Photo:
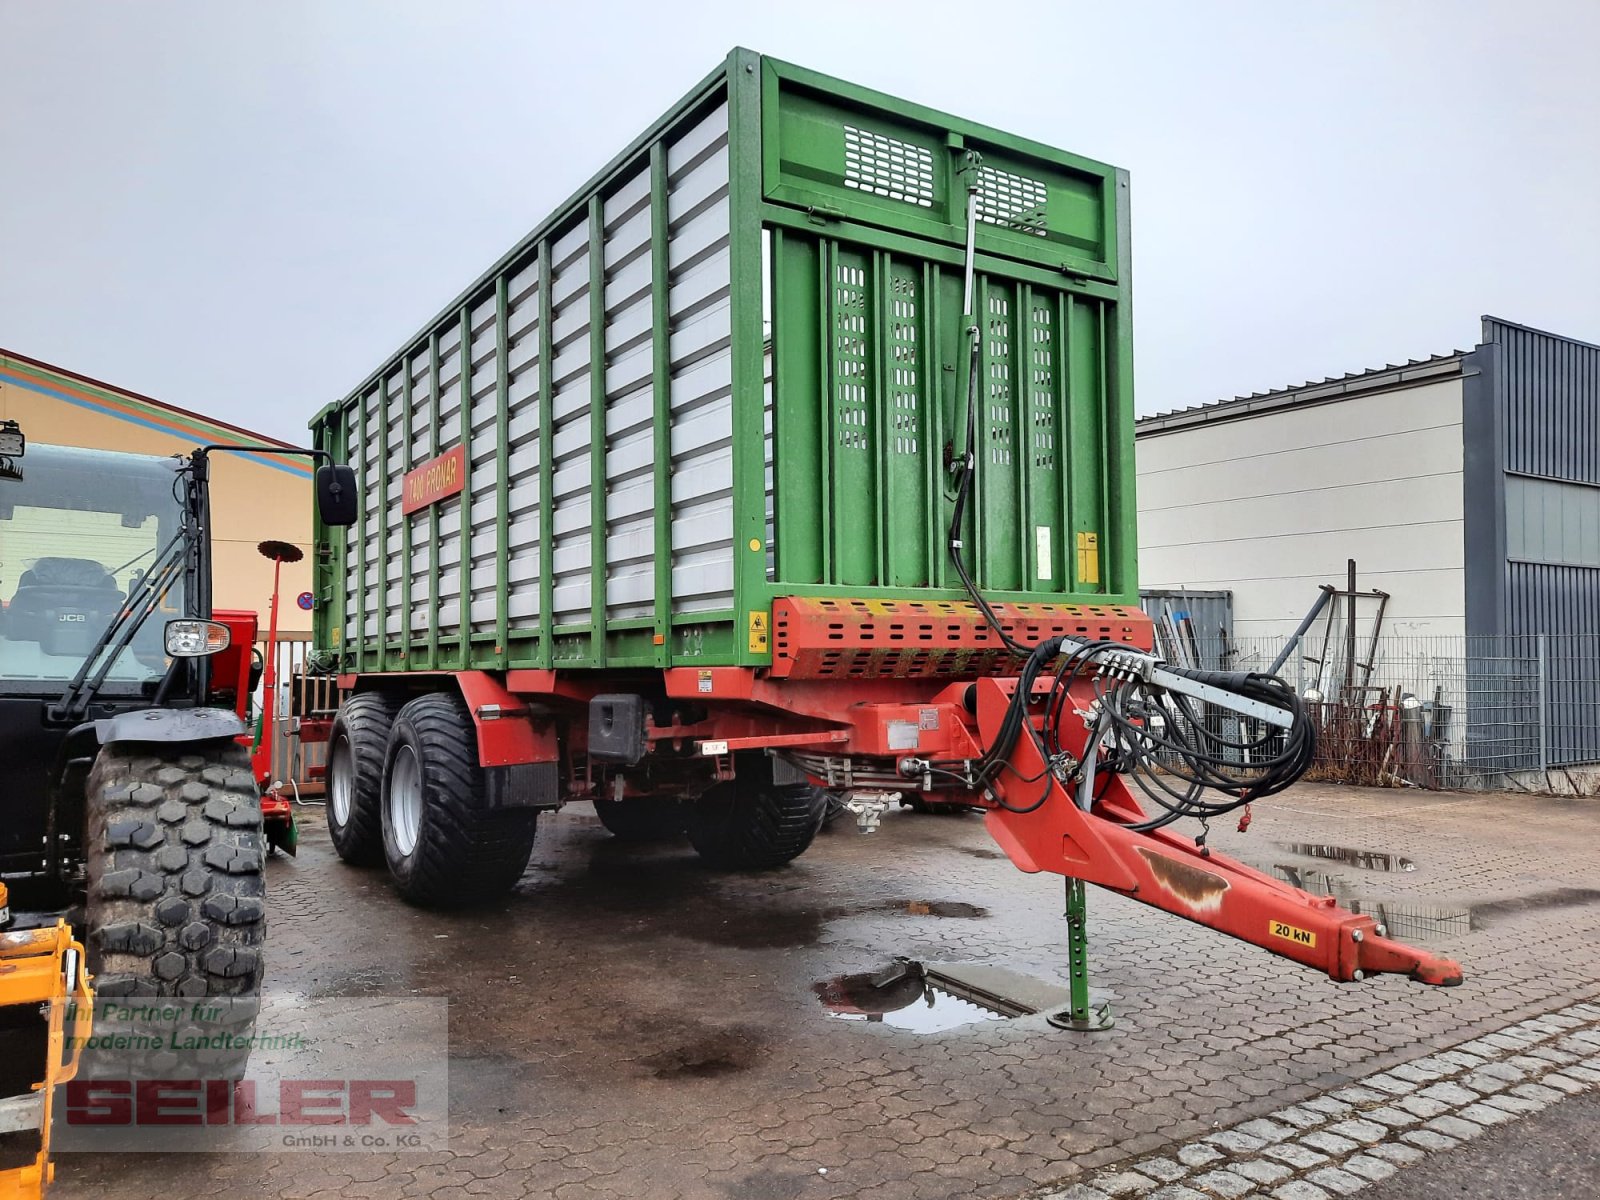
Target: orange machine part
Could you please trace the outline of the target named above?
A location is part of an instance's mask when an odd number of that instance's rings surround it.
[[[975,604],[970,602],[839,599],[788,597],[774,601],[772,678],[798,679],[941,678],[1015,675],[1022,661],[1008,651]],[[1029,646],[1054,636],[1125,642],[1146,651],[1153,647],[1153,625],[1139,608],[1114,605],[996,603],[991,606],[1008,635]]]

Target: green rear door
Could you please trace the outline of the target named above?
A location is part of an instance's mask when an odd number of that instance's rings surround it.
[[[764,217],[772,362],[773,594],[961,594],[946,548],[954,498],[951,462],[964,451],[969,368],[963,298],[969,190],[977,219],[973,323],[978,327],[976,482],[964,550],[979,586],[997,599],[1127,598],[1134,592],[1131,379],[1126,321],[1125,181],[1114,169],[765,59],[762,100]]]
[[[900,589],[960,587],[944,550],[954,499],[949,464],[963,446],[962,393],[966,378],[961,269],[794,230],[778,230],[772,240],[776,582]],[[976,576],[981,587],[998,592],[1095,595],[1108,590],[1098,554],[1078,555],[1079,535],[1095,550],[1108,527],[1105,456],[1107,302],[1040,285],[980,274],[976,291],[981,340],[977,403]]]

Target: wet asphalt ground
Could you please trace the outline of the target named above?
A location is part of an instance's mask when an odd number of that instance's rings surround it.
[[[1600,1097],[1590,1094],[1571,1099],[1459,1147],[1439,1154],[1420,1168],[1399,1173],[1365,1193],[1366,1200],[1461,1200],[1486,1196],[1499,1200],[1596,1200],[1600,1195]]]
[[[317,810],[304,810],[301,856],[270,863],[269,993],[306,998],[449,997],[450,1148],[429,1153],[73,1154],[59,1160],[60,1198],[311,1197],[735,1197],[748,1199],[1010,1197],[1207,1132],[1600,991],[1600,801],[1361,790],[1305,785],[1257,808],[1249,834],[1214,827],[1211,844],[1378,912],[1393,934],[1462,960],[1468,980],[1460,989],[1428,989],[1391,977],[1346,986],[1136,903],[1090,889],[1091,970],[1116,1007],[1116,1028],[1096,1035],[1056,1031],[1040,1016],[955,1023],[921,1016],[921,998],[874,1021],[836,977],[880,972],[896,957],[1000,966],[1049,984],[1066,984],[1061,879],[1017,873],[989,840],[980,817],[890,814],[871,838],[838,825],[790,868],[759,875],[725,875],[702,868],[685,843],[642,848],[615,842],[582,804],[545,819],[528,873],[505,902],[467,913],[425,913],[398,902],[380,870],[347,869],[333,857]],[[1574,1100],[1527,1120],[1555,1156],[1583,1117]],[[1427,1165],[1390,1180],[1382,1196],[1519,1194],[1392,1190]],[[1488,1140],[1436,1158],[1484,1153]]]

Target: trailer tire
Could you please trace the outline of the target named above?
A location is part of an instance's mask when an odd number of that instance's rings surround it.
[[[382,838],[387,865],[398,892],[408,901],[427,907],[454,907],[486,901],[511,890],[527,866],[536,833],[537,810],[525,808],[488,809],[485,805],[486,792],[474,724],[458,697],[440,693],[416,697],[401,708],[392,725],[384,761],[381,813]]]
[[[391,726],[401,704],[381,693],[361,693],[350,697],[338,709],[328,741],[326,822],[330,839],[339,858],[349,865],[375,865],[384,861],[381,821],[383,770]]]
[[[108,1045],[118,1032],[196,1035],[227,1033],[244,1045],[198,1051],[162,1050],[119,1053],[110,1069],[134,1076],[195,1077],[171,1072],[200,1070],[204,1078],[237,1079],[243,1075],[259,1005],[265,932],[265,847],[260,801],[246,748],[230,740],[203,744],[116,744],[100,749],[87,782],[85,948],[99,998],[176,997],[217,1000],[215,1019],[174,1029],[146,1025],[119,1030],[119,1021],[103,1012],[95,1027],[96,1045]]]
[[[777,785],[771,781],[771,760],[764,755],[740,766],[735,780],[715,784],[686,808],[688,838],[701,859],[715,868],[738,870],[773,869],[791,862],[810,846],[819,829],[827,809],[827,793],[807,783]]]
[[[670,840],[683,836],[686,826],[686,817],[683,803],[673,796],[642,796],[619,801],[602,799],[594,800],[596,815],[606,830],[619,840],[627,842],[646,842]]]

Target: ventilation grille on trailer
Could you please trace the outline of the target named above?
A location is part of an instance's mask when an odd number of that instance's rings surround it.
[[[931,207],[933,200],[933,156],[930,150],[895,138],[846,125],[844,129],[846,170],[844,183],[847,187],[924,207]]]
[[[847,188],[926,208],[932,207],[935,195],[933,150],[884,134],[847,124],[843,126],[845,169],[843,182]],[[984,165],[978,167],[977,220],[1042,237],[1047,235],[1048,186],[1044,181],[1010,170]]]
[[[1039,236],[1046,236],[1046,205],[1049,191],[1043,181],[985,165],[980,167],[977,215],[980,221],[1008,227]]]

